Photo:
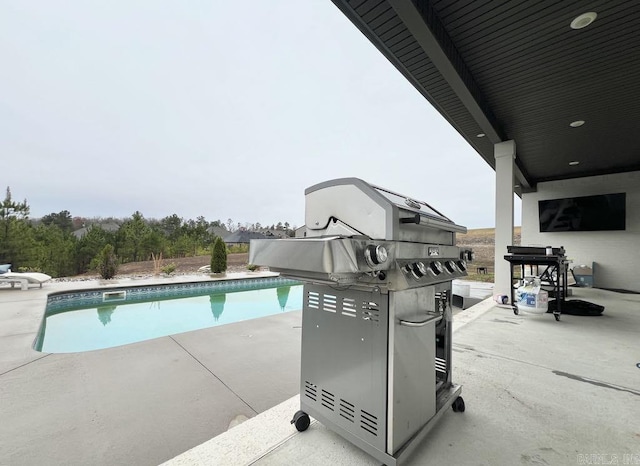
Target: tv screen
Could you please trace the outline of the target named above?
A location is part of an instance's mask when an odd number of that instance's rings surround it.
[[[621,193],[610,194],[578,197],[561,199],[545,200],[539,200],[539,216],[540,232],[580,231],[625,230],[626,204],[626,193]]]

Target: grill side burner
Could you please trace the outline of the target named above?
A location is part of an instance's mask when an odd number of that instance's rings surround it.
[[[467,264],[473,253],[455,246],[455,233],[466,231],[426,203],[401,195],[354,178],[346,178],[319,183],[305,190],[305,233],[300,239],[251,240],[250,263],[265,265],[285,276],[304,281],[301,369],[301,408],[292,421],[301,432],[309,426],[309,414],[388,466],[399,464],[407,458],[450,405],[456,411],[464,411],[464,402],[460,396],[461,387],[451,382],[451,281],[467,274]]]

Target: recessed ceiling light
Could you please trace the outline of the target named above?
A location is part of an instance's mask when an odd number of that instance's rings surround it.
[[[571,21],[570,27],[575,30],[584,28],[588,26],[595,20],[597,16],[597,12],[588,12],[578,16]]]
[[[570,123],[570,126],[576,128],[581,126],[585,124],[585,121],[583,120],[577,120]]]
[[[574,166],[579,165],[580,162],[578,161],[570,161],[569,164],[570,166]]]
[[[519,188],[522,187],[518,184],[515,184],[514,187],[515,188]]]
[[[477,136],[479,138],[485,137],[485,133],[478,133]]]

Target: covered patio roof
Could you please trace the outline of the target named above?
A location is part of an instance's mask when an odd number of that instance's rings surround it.
[[[494,144],[508,140],[516,140],[516,193],[534,190],[538,182],[640,170],[640,133],[636,130],[640,111],[640,37],[636,29],[640,21],[640,3],[632,0],[581,1],[473,0],[332,0],[337,6],[495,170]]]

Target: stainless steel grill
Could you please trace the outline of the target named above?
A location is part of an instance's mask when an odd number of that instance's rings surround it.
[[[461,387],[451,382],[451,280],[465,275],[473,253],[455,246],[455,233],[467,231],[427,204],[353,178],[344,178],[321,183],[305,190],[305,228],[300,238],[251,241],[250,261],[304,282],[301,375],[301,408],[292,421],[301,432],[309,426],[309,414],[387,465],[397,465],[407,457],[450,405],[456,411],[464,411],[464,402],[460,396]]]

